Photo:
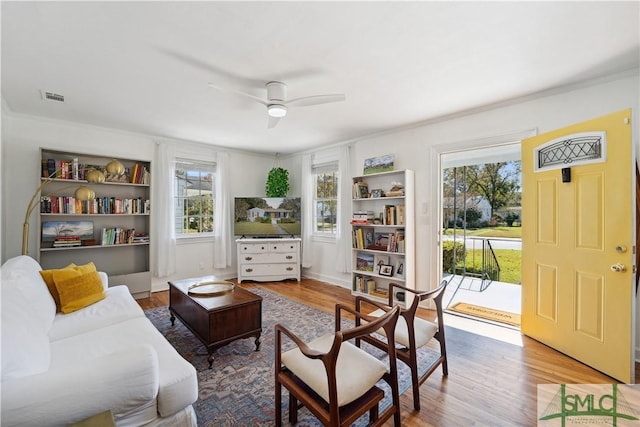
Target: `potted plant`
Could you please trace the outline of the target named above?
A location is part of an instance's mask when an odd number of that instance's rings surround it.
[[[269,171],[265,189],[267,197],[285,197],[289,189],[289,183],[288,181],[289,175],[287,170],[283,168],[279,167],[274,167]]]

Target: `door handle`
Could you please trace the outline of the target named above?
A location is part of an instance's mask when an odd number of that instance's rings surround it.
[[[616,272],[625,272],[627,267],[620,263],[616,263],[616,264],[611,265],[611,271]]]

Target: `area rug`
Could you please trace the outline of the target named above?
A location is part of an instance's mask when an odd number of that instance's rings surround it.
[[[238,340],[215,351],[212,369],[208,369],[207,350],[178,319],[172,327],[167,306],[145,311],[146,316],[187,361],[193,364],[198,373],[199,389],[199,399],[194,405],[200,426],[274,426],[274,324],[279,323],[285,326],[306,341],[334,331],[334,315],[297,302],[262,288],[251,288],[250,291],[263,297],[261,348],[256,352],[253,338]],[[399,361],[399,387],[401,394],[411,387],[410,369]],[[304,408],[299,411],[299,427],[322,425]],[[419,365],[425,369],[429,362],[438,356],[432,349],[425,348],[418,353]],[[385,400],[381,405],[381,411],[390,404],[389,390],[385,382],[381,381],[378,385],[385,390]],[[288,393],[283,389],[282,406],[284,423],[288,415]],[[379,358],[384,359],[384,353],[364,342],[362,347]],[[369,417],[365,414],[356,425],[366,425]],[[343,327],[353,326],[353,322],[345,320]]]
[[[458,302],[447,309],[453,311],[472,316],[514,326],[520,326],[520,314],[484,307],[463,302]]]

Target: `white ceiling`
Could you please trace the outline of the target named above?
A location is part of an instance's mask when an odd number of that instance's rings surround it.
[[[10,111],[254,151],[288,153],[368,135],[523,96],[639,66],[639,2],[169,2],[2,2],[2,98]],[[273,129],[267,129],[266,107],[236,94],[210,88],[208,82],[265,98],[264,84],[272,79],[288,83],[288,98],[327,93],[345,93],[346,102],[295,108]],[[67,98],[63,105],[41,100],[40,89],[61,93]]]

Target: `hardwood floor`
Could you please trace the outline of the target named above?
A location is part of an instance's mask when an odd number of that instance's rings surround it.
[[[613,383],[617,381],[534,340],[513,331],[508,332],[521,338],[522,345],[516,345],[469,332],[456,327],[446,326],[449,373],[448,377],[443,377],[441,369],[436,370],[420,389],[422,411],[418,412],[413,410],[411,391],[407,391],[401,396],[402,412],[402,425],[407,426],[464,426],[477,425],[500,426],[525,426],[536,425],[537,384],[580,383],[586,384]],[[341,287],[304,278],[299,284],[291,281],[265,284],[243,283],[242,288],[263,287],[322,310],[333,313],[335,302],[353,305],[354,300],[349,291]],[[137,300],[143,309],[165,306],[169,303],[168,291],[153,293],[150,298]],[[422,310],[421,317],[433,319],[433,311]],[[636,382],[640,381],[640,364],[636,363]],[[391,420],[384,425],[393,425]]]

